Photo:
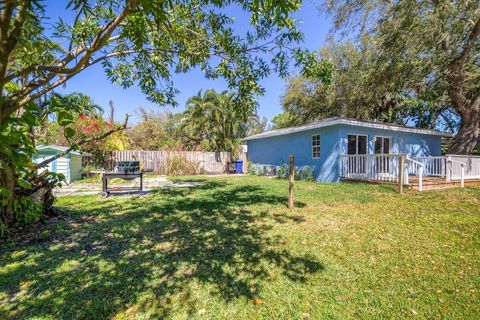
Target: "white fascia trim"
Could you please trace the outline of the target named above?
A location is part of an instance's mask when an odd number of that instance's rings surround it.
[[[386,130],[401,132],[407,132],[420,134],[433,135],[447,137],[453,137],[454,135],[450,133],[441,132],[433,130],[425,129],[411,128],[388,125],[389,124],[372,123],[368,123],[360,121],[351,120],[345,119],[336,119],[330,121],[320,122],[302,126],[275,130],[244,138],[243,141],[258,139],[289,134],[314,129],[330,126],[337,125],[350,125],[362,127]]]

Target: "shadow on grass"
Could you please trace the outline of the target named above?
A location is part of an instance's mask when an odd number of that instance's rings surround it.
[[[72,210],[72,220],[66,224],[70,230],[54,233],[53,239],[38,243],[31,243],[0,254],[0,284],[7,294],[0,308],[0,313],[4,317],[52,316],[59,319],[81,318],[110,318],[121,312],[128,312],[131,307],[148,309],[152,317],[164,317],[174,308],[183,307],[190,315],[198,311],[197,290],[229,303],[237,298],[255,299],[262,292],[262,287],[275,270],[292,281],[306,281],[308,275],[322,270],[322,265],[312,257],[295,255],[283,248],[278,248],[276,241],[267,235],[271,223],[301,222],[303,217],[277,214],[270,216],[266,210],[250,210],[249,205],[277,205],[286,203],[286,197],[276,196],[257,186],[232,186],[220,181],[205,181],[203,185],[193,188],[175,188],[155,191],[151,196],[121,201],[99,200],[93,204],[85,203],[85,208]]]

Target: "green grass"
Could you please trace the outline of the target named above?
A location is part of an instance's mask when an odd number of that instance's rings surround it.
[[[20,236],[0,245],[0,318],[69,319],[73,318],[154,319],[377,319],[398,318],[433,319],[474,319],[480,316],[480,281],[480,189],[475,188],[398,195],[391,187],[356,184],[323,184],[296,182],[296,208],[290,212],[286,207],[287,181],[262,177],[233,177],[229,178],[200,178],[206,183],[201,187],[160,190],[151,195],[137,198],[111,198],[104,201],[93,196],[59,198],[57,205],[66,211],[66,216],[52,220],[30,237]]]

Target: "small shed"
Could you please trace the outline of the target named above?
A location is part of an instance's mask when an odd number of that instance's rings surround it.
[[[90,156],[89,154],[76,151],[70,151],[69,153],[51,162],[44,168],[39,170],[47,170],[51,172],[60,173],[64,175],[67,183],[77,180],[81,179],[82,175],[82,168],[83,164],[82,158],[86,156]],[[37,153],[33,156],[33,160],[35,163],[39,163],[47,159],[55,156],[62,152],[66,151],[68,148],[63,146],[51,145],[42,145],[37,147]]]

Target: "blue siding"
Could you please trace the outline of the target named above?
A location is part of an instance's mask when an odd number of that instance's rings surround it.
[[[390,153],[404,153],[412,157],[431,156],[437,156],[441,155],[441,137],[433,135],[413,133],[368,128],[344,125],[338,125],[340,140],[340,146],[341,154],[347,154],[347,138],[349,134],[362,134],[368,136],[368,154],[374,154],[374,140],[376,136],[390,137],[392,140],[392,144]]]
[[[338,156],[339,144],[338,129],[335,127],[326,127],[284,135],[247,141],[248,145],[248,158],[250,162],[255,163],[275,165],[280,165],[284,163],[288,163],[288,158],[290,154],[295,154],[295,166],[303,166],[307,165],[311,167],[313,171],[315,179],[321,181],[335,181],[338,170]],[[312,159],[311,141],[312,135],[320,134],[320,159]]]
[[[368,136],[368,154],[374,154],[374,136],[382,136],[391,137],[392,141],[390,153],[405,153],[411,156],[435,156],[441,154],[441,137],[433,135],[402,132],[390,130],[375,129],[349,125],[335,125],[327,127],[283,135],[250,140],[247,141],[248,147],[248,158],[251,163],[258,163],[264,165],[280,165],[288,162],[289,154],[295,154],[295,166],[310,166],[313,170],[315,180],[325,182],[337,182],[339,178],[339,155],[347,153],[347,138],[349,134],[363,134]],[[315,134],[320,134],[321,155],[319,159],[312,159],[311,150],[311,137]]]

